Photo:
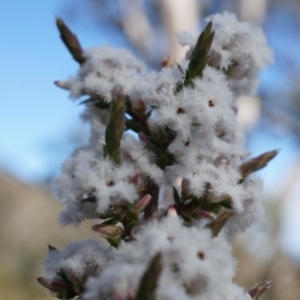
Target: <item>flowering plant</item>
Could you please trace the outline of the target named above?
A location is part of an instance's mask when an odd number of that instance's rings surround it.
[[[236,267],[236,263],[231,253],[231,242],[237,233],[244,231],[256,220],[262,216],[263,210],[260,200],[263,182],[252,173],[264,167],[278,152],[272,150],[248,161],[249,152],[244,148],[244,134],[236,120],[235,98],[242,94],[254,94],[258,84],[258,71],[272,61],[272,54],[260,29],[244,22],[240,22],[230,12],[207,17],[207,25],[197,40],[185,32],[178,35],[180,44],[191,46],[182,64],[165,66],[161,71],[146,72],[144,64],[124,49],[116,49],[109,47],[94,48],[83,51],[76,37],[61,19],[56,20],[63,41],[74,58],[81,65],[77,75],[64,81],[57,81],[56,85],[69,91],[72,99],[80,99],[85,108],[82,118],[90,124],[91,131],[88,145],[77,149],[63,164],[61,174],[55,179],[55,189],[58,197],[66,206],[60,217],[61,225],[78,225],[87,218],[98,220],[92,228],[103,237],[102,241],[93,240],[71,243],[63,252],[49,245],[49,255],[44,264],[46,273],[37,280],[59,299],[114,300],[191,300],[241,300],[258,299],[270,286],[270,281],[266,280],[248,291],[232,282]]]

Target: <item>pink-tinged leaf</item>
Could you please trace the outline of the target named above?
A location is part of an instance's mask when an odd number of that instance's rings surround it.
[[[144,196],[137,202],[136,207],[136,208],[139,212],[139,213],[143,211],[148,205],[150,203],[152,198],[151,195],[148,194]]]
[[[71,287],[64,282],[65,281],[59,280],[55,280],[55,279],[50,281],[42,277],[38,277],[37,280],[42,286],[54,292],[60,292],[71,289],[69,288]]]
[[[38,277],[37,280],[42,286],[48,289],[50,289],[50,281],[42,277]]]
[[[97,224],[93,226],[92,225],[92,230],[99,233],[104,237],[109,237],[107,236],[114,237],[119,235],[122,233],[122,229],[118,226],[110,225]]]
[[[215,219],[213,218],[215,218],[215,214],[209,211],[202,210],[198,210],[197,212],[201,218]]]
[[[248,175],[265,167],[269,161],[271,161],[278,153],[278,151],[277,150],[273,150],[260,155],[260,156],[254,158],[242,164],[239,169],[242,176],[242,180],[241,178],[240,182],[243,182]]]
[[[273,281],[268,279],[258,284],[253,288],[248,291],[248,293],[251,297],[254,300],[258,300],[271,286],[272,282]]]

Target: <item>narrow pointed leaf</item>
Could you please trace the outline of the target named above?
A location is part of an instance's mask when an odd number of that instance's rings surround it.
[[[84,57],[84,53],[78,40],[75,34],[72,32],[61,18],[57,18],[56,20],[56,24],[60,33],[60,36],[63,42],[73,57],[79,64],[83,64],[85,62],[86,58]]]
[[[121,138],[125,128],[124,104],[124,100],[122,96],[120,96],[114,100],[111,105],[110,112],[110,119],[106,128],[105,137],[106,146],[105,147],[105,151],[108,157],[114,162],[119,165],[121,162]]]
[[[271,161],[278,153],[278,151],[277,150],[273,150],[260,155],[261,156],[259,156],[248,161],[241,165],[240,170],[241,176],[242,174],[242,180],[241,178],[240,183],[242,183],[249,174],[253,172],[257,171],[265,167],[269,161]]]
[[[136,300],[155,300],[155,293],[158,283],[159,277],[161,273],[162,269],[161,255],[162,254],[158,253],[153,258],[150,263],[141,280],[138,289],[135,299]]]
[[[253,288],[248,291],[248,293],[251,297],[254,300],[258,300],[271,286],[272,280],[266,280],[258,284]]]
[[[180,214],[181,214],[181,216],[184,220],[185,221],[188,223],[192,223],[192,217],[188,214],[182,211]]]
[[[206,227],[211,229],[212,233],[212,236],[215,237],[219,234],[222,229],[229,219],[233,216],[234,212],[232,211],[226,211],[220,215],[213,221],[207,224]]]
[[[208,61],[211,45],[214,37],[214,33],[212,30],[212,22],[209,22],[203,31],[200,35],[194,48],[186,73],[184,84],[184,86],[189,86],[194,87],[193,79],[197,77],[202,77],[202,73]],[[180,86],[178,86],[176,91],[180,91]]]
[[[113,247],[116,248],[118,248],[119,244],[120,244],[121,240],[120,238],[110,237],[106,237],[107,242]]]
[[[65,272],[64,269],[61,268],[59,272],[56,273],[62,278],[62,280],[68,284],[71,284],[71,282]]]
[[[175,203],[179,205],[181,203],[179,195],[177,190],[173,185],[173,196]]]

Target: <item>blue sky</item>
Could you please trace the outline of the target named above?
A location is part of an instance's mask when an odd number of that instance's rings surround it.
[[[57,79],[63,79],[75,72],[77,67],[60,41],[55,24],[55,17],[60,11],[59,1],[55,0],[39,1],[14,1],[1,1],[0,7],[1,15],[0,21],[1,35],[1,53],[0,60],[1,70],[0,74],[1,92],[0,126],[1,130],[0,145],[0,167],[8,170],[22,179],[28,181],[38,180],[47,173],[47,159],[43,158],[42,144],[52,140],[58,140],[75,127],[81,126],[78,119],[79,107],[67,99],[67,93],[54,86],[53,81]]]
[[[59,169],[59,164],[73,149],[66,147],[51,150],[57,159],[51,160],[45,146],[52,142],[62,143],[70,131],[81,130],[82,125],[78,117],[81,107],[68,100],[67,93],[54,86],[53,81],[66,78],[77,71],[77,65],[72,59],[59,38],[55,23],[55,16],[61,15],[61,1],[57,0],[37,1],[39,0],[23,1],[12,0],[0,2],[0,21],[1,35],[0,44],[1,48],[0,63],[1,100],[0,119],[0,168],[27,182],[33,182],[38,181],[49,173],[49,169]],[[293,140],[289,137],[284,138],[264,132],[249,138],[249,149],[256,155],[275,149],[281,149],[280,155],[260,174],[265,180],[267,192],[276,194],[279,186],[278,182],[293,163],[297,155]],[[113,44],[116,40],[112,41],[112,35],[93,31],[88,25],[76,28],[76,24],[72,24],[72,28],[78,35],[84,47],[94,45],[106,43]],[[298,238],[297,242],[300,250],[300,242]],[[118,45],[122,42],[118,40]]]

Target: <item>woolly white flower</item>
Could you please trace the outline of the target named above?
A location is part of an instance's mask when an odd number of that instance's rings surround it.
[[[239,22],[234,14],[226,12],[225,13],[212,15],[206,19],[207,22],[212,21],[215,34],[211,49],[211,63],[215,66],[226,71],[231,88],[238,94],[251,94],[256,91],[258,83],[257,72],[273,61],[273,54],[267,44],[263,33],[261,29],[247,22]]]
[[[134,136],[130,135],[124,135],[122,138],[122,148],[123,158],[130,163],[136,166],[136,168],[140,171],[142,176],[148,176],[154,180],[158,184],[162,183],[163,177],[163,173],[161,169],[157,167],[154,163],[154,155],[146,149],[143,146]]]
[[[235,118],[231,106],[233,100],[232,95],[225,80],[224,74],[210,67],[206,67],[203,72],[203,78],[194,80],[195,88],[185,88],[175,94],[176,81],[168,88],[164,87],[166,92],[161,92],[151,95],[150,100],[151,104],[155,98],[157,107],[153,113],[153,121],[162,126],[167,126],[185,139],[189,139],[194,128],[198,126],[198,131],[208,130],[216,127],[218,122],[224,120],[225,125],[227,120],[234,120]],[[142,92],[143,87],[136,87],[141,89]],[[151,105],[147,101],[144,97],[147,104]],[[231,125],[233,121],[229,121]]]
[[[92,239],[80,242],[74,242],[70,244],[63,250],[59,250],[49,245],[49,254],[44,263],[45,273],[43,277],[38,278],[38,281],[44,286],[48,288],[53,295],[57,296],[61,293],[66,292],[74,292],[74,295],[82,290],[87,277],[94,276],[100,273],[106,266],[112,258],[112,252],[98,241]]]
[[[231,282],[235,272],[235,262],[231,255],[229,244],[221,237],[212,238],[209,229],[190,228],[183,226],[177,217],[169,217],[160,222],[145,225],[136,242],[124,245],[116,255],[116,260],[102,272],[98,278],[89,280],[87,284],[87,291],[84,296],[85,300],[104,299],[118,295],[120,299],[126,299],[126,295],[134,295],[142,276],[146,269],[152,257],[159,252],[162,256],[163,262],[163,269],[156,292],[156,299],[171,299],[176,290],[184,299],[231,299],[249,299],[242,290]]]
[[[64,250],[60,250],[54,249],[49,251],[49,257],[45,260],[44,265],[46,273],[45,276],[51,278],[56,276],[58,272],[62,269],[70,276],[70,280],[76,278],[80,280],[88,274],[92,275],[97,273],[99,269],[103,269],[111,258],[110,251],[106,246],[102,245],[98,240],[91,240],[79,241],[70,243]]]
[[[67,208],[62,214],[61,219],[63,225],[70,223],[77,224],[86,218],[95,218],[98,212],[103,212],[108,209],[110,205],[116,204],[122,200],[125,200],[132,203],[138,199],[135,183],[130,182],[136,172],[132,165],[124,163],[120,166],[115,166],[111,161],[102,158],[103,154],[87,148],[77,150],[71,157],[66,160],[62,168],[62,172],[55,180],[57,194],[61,201],[66,204]],[[92,196],[96,198],[96,203],[89,203],[83,200]]]
[[[183,75],[182,71],[178,68],[164,68],[159,72],[155,72],[153,71],[145,75],[140,78],[138,84],[132,87],[130,94],[130,98],[132,101],[136,101],[139,99],[143,99],[151,107],[155,107],[161,103],[165,101],[170,101],[168,98],[175,94],[176,86],[177,82],[183,81]]]
[[[85,109],[81,115],[81,119],[85,122],[89,123],[90,127],[90,134],[89,145],[92,147],[99,148],[99,142],[101,138],[104,134],[105,128],[109,120],[109,110],[107,109],[103,109],[96,107],[93,103],[89,103],[85,105]]]
[[[77,98],[83,95],[90,95],[95,98],[100,97],[106,102],[110,102],[114,96],[114,93],[119,93],[126,94],[136,82],[138,78],[138,74],[144,70],[144,64],[125,49],[117,49],[107,46],[102,46],[104,47],[87,49],[84,54],[87,60],[82,65],[76,77],[70,77],[67,81],[63,82],[64,88],[70,90],[70,94],[73,98]]]
[[[249,176],[245,181],[242,186],[244,190],[243,207],[242,212],[236,212],[226,225],[224,231],[229,241],[233,240],[237,233],[244,232],[249,226],[254,224],[259,218],[263,216],[264,210],[261,200],[262,191],[263,185],[262,181],[258,178],[254,176]]]

